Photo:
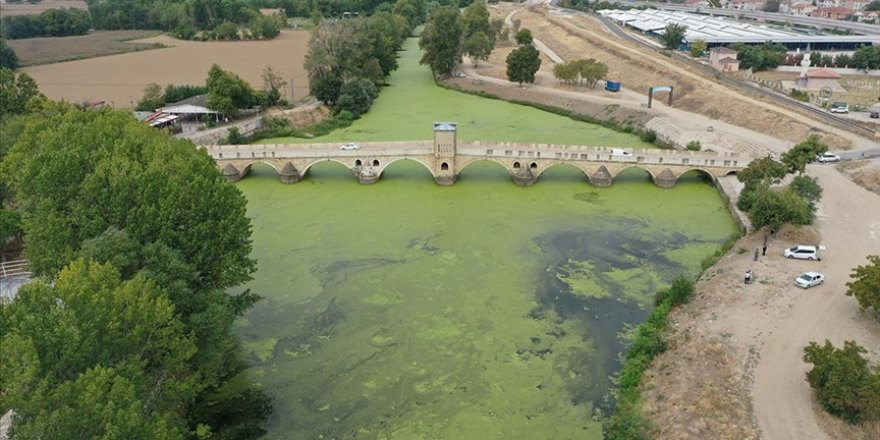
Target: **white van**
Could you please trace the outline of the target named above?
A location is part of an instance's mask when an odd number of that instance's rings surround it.
[[[797,245],[790,248],[784,250],[784,257],[789,258],[795,259],[814,260],[820,260],[820,259],[817,253],[817,247],[813,246],[801,245]]]
[[[632,153],[623,149],[616,148],[612,148],[611,151],[611,155],[613,156],[632,157]]]

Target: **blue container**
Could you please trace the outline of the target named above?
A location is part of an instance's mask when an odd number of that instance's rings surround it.
[[[615,81],[607,80],[605,84],[605,89],[609,91],[616,92],[620,91],[621,87],[621,82],[617,81]]]

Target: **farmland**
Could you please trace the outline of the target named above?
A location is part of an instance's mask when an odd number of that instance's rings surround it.
[[[160,43],[134,42],[133,40],[154,36],[158,33],[154,31],[124,30],[126,31],[93,31],[83,36],[32,38],[6,41],[8,45],[16,52],[21,66],[29,66],[89,58],[160,48],[165,46]]]
[[[87,6],[86,2],[81,0],[44,0],[39,3],[32,4],[25,2],[18,4],[0,3],[0,17],[19,15],[36,15],[50,9],[63,8],[69,8],[86,10]]]
[[[134,43],[152,45],[159,43],[167,48],[27,67],[22,70],[36,79],[42,92],[52,99],[64,99],[72,102],[95,101],[102,100],[115,107],[132,107],[141,97],[144,89],[149,83],[203,85],[210,66],[215,63],[237,74],[255,87],[262,87],[261,72],[265,66],[270,65],[288,81],[294,81],[294,98],[301,98],[308,94],[307,74],[302,66],[310,33],[302,31],[284,31],[277,39],[265,41],[222,42],[198,42],[177,40],[164,35],[136,41]],[[63,42],[77,37],[51,39]],[[286,97],[290,100],[290,88],[284,91]]]

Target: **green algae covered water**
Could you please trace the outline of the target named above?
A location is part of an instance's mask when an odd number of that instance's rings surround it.
[[[671,191],[655,187],[641,170],[622,174],[610,188],[593,188],[576,169],[561,165],[546,171],[534,187],[518,188],[500,166],[486,162],[467,167],[453,187],[438,187],[422,166],[404,161],[391,165],[377,184],[363,187],[339,164],[316,165],[302,183],[282,185],[271,168],[258,166],[238,186],[248,198],[258,270],[248,287],[265,297],[237,326],[250,366],[241,375],[260,384],[274,400],[268,439],[601,439],[601,414],[607,410],[607,395],[621,345],[619,334],[628,325],[642,322],[649,310],[653,293],[680,273],[697,274],[701,262],[737,230],[715,189],[696,175],[686,174]]]

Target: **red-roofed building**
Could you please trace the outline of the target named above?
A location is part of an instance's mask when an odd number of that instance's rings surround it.
[[[815,68],[804,71],[798,79],[797,83],[798,89],[814,90],[818,90],[824,87],[829,87],[836,90],[838,86],[838,81],[841,77],[841,75],[832,69],[822,68]]]
[[[825,18],[829,19],[840,20],[845,19],[851,16],[854,12],[852,9],[844,7],[829,7],[827,8],[817,8],[811,12],[810,16],[816,18]]]

